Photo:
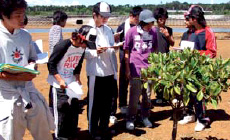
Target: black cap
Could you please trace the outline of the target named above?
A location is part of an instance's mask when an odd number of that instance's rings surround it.
[[[95,45],[96,37],[96,29],[91,26],[87,25],[84,25],[79,29],[78,33],[84,36],[85,36],[85,40],[84,40],[86,44],[89,49],[96,49],[96,43]]]

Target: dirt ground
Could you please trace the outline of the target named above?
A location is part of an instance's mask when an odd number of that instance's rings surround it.
[[[144,128],[140,126],[134,131],[130,132],[125,130],[125,122],[121,114],[119,108],[117,111],[118,123],[110,126],[115,130],[115,134],[113,136],[113,140],[171,140],[171,133],[173,124],[172,120],[170,120],[172,112],[170,106],[155,106],[151,111],[151,115],[150,119],[153,124],[153,128]],[[194,132],[195,122],[184,126],[178,125],[177,139],[188,140],[211,140],[230,139],[230,103],[229,92],[221,94],[223,100],[218,106],[216,110],[210,105],[208,106],[207,115],[211,118],[211,123],[210,128],[206,129],[201,132]],[[41,64],[43,65],[39,65],[39,70],[41,74],[35,78],[34,82],[36,86],[39,90],[45,97],[48,101],[49,86],[46,80],[48,73],[46,64]],[[82,112],[79,116],[79,135],[78,140],[86,140],[90,139],[87,129],[88,128],[87,124],[86,105],[83,103]],[[230,39],[226,40],[217,40],[218,50],[217,48],[218,58],[220,55],[224,58],[230,58]],[[39,39],[43,39],[44,51],[48,51],[48,33],[32,33],[33,40]],[[82,99],[86,98],[87,90],[87,81],[85,67],[85,62],[84,62],[81,74],[81,80],[83,84],[84,95]],[[27,130],[24,140],[32,140],[32,137]],[[64,33],[64,38],[70,38],[70,33]],[[177,45],[180,39],[176,39],[176,43]],[[155,99],[154,93],[151,99]],[[177,35],[182,35],[178,33]],[[220,36],[216,38],[221,38]]]

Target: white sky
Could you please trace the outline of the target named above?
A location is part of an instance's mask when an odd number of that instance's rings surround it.
[[[30,6],[37,5],[59,5],[63,6],[72,5],[84,5],[88,6],[89,5],[93,5],[97,3],[98,2],[103,1],[101,0],[66,0],[26,0],[27,2]],[[133,5],[150,4],[159,4],[163,3],[163,4],[171,2],[176,0],[121,0],[103,0],[106,2],[110,4],[117,5],[123,5],[128,4]],[[182,3],[185,2],[193,4],[202,3],[209,4],[213,3],[217,4],[222,3],[226,3],[230,1],[230,0],[177,0],[178,1]]]

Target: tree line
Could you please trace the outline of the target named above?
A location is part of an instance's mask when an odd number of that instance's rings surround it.
[[[36,15],[51,16],[54,11],[59,10],[65,11],[68,15],[91,15],[93,6],[92,5],[88,6],[83,5],[69,6],[56,6],[50,5],[52,6],[29,6],[27,11],[28,15]],[[141,6],[141,7],[149,9],[153,11],[155,8],[160,7],[164,7],[168,10],[174,10],[178,11],[173,14],[183,14],[179,12],[179,11],[180,10],[188,10],[191,4],[184,2],[182,3],[178,1],[174,1],[169,3],[163,4],[154,5],[152,4],[148,4],[138,5]],[[198,5],[201,5],[205,11],[212,11],[211,15],[212,14],[230,15],[230,1],[226,3],[216,4],[204,4],[198,3]],[[112,9],[112,14],[116,16],[121,15],[128,15],[130,10],[133,6],[129,4],[125,4],[127,5],[122,5],[114,6],[116,5],[111,5]]]

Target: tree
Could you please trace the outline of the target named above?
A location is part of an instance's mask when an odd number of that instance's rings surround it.
[[[144,87],[147,88],[148,83],[150,80],[152,84],[152,88],[155,92],[159,91],[163,91],[163,97],[168,101],[171,106],[173,110],[173,123],[172,140],[176,139],[177,130],[178,112],[180,110],[189,103],[191,97],[196,97],[198,101],[204,100],[208,103],[210,103],[216,108],[219,101],[221,101],[220,93],[223,91],[227,91],[230,85],[230,83],[227,82],[230,77],[230,59],[224,60],[221,58],[215,59],[211,59],[207,56],[202,55],[196,50],[192,51],[187,49],[182,52],[177,52],[173,51],[168,54],[160,54],[152,53],[149,57],[148,61],[150,65],[147,69],[142,69],[142,74],[141,78],[145,81]],[[182,107],[182,103],[185,105]]]

